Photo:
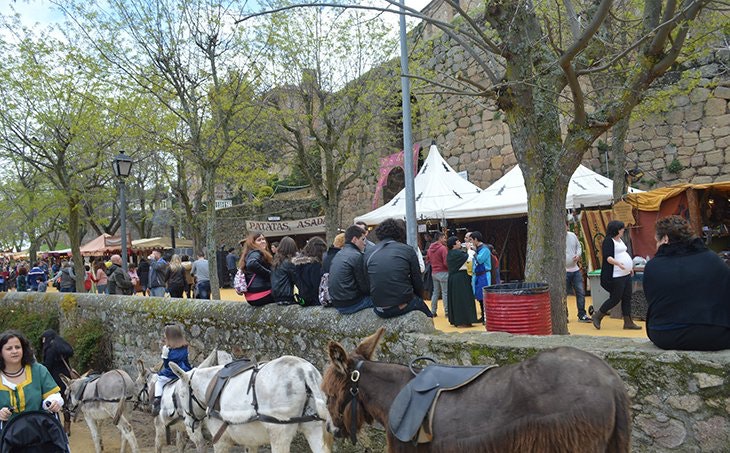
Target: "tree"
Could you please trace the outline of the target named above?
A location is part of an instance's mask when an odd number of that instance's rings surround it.
[[[0,100],[5,108],[0,111],[0,151],[4,157],[24,163],[44,178],[63,199],[67,221],[65,225],[74,259],[75,273],[80,276],[84,274],[83,259],[79,251],[83,219],[83,202],[97,195],[101,172],[105,172],[118,137],[115,128],[117,118],[109,108],[109,99],[105,95],[116,91],[103,79],[103,68],[84,56],[82,50],[68,42],[56,39],[47,31],[36,37],[16,22],[3,24],[10,30],[19,32],[1,43],[3,60],[0,66]],[[78,280],[76,290],[84,293],[83,280]]]
[[[69,12],[103,58],[132,80],[138,88],[155,97],[180,122],[177,129],[167,137],[168,143],[174,143],[181,158],[178,164],[178,198],[184,200],[189,196],[187,164],[193,162],[203,200],[206,224],[205,242],[209,259],[212,295],[215,300],[220,298],[216,258],[215,227],[215,190],[219,168],[236,159],[255,164],[258,159],[247,140],[249,132],[257,128],[261,108],[254,100],[259,75],[252,41],[247,40],[244,29],[231,27],[230,14],[239,6],[236,0],[221,3],[213,0],[162,0],[152,3],[141,0],[114,0],[110,2],[75,3],[57,2],[58,6]],[[188,203],[185,207],[192,219],[200,219],[200,206]],[[197,247],[201,247],[200,238],[195,238]],[[176,142],[176,136],[184,139]]]
[[[395,48],[393,40],[388,38],[388,31],[381,18],[369,18],[361,11],[340,12],[311,8],[291,13],[280,13],[271,16],[272,31],[268,56],[272,65],[268,75],[276,89],[269,95],[274,117],[279,121],[278,137],[293,154],[295,164],[311,186],[324,210],[327,229],[327,240],[330,244],[341,226],[340,211],[341,195],[354,181],[362,176],[363,170],[375,164],[374,160],[366,158],[373,148],[391,145],[385,120],[393,109],[400,111],[400,102],[390,106],[386,101],[395,98],[389,94],[398,90],[395,74],[382,69],[370,70],[387,61]]]
[[[410,8],[406,8],[408,15],[421,18],[450,36],[453,48],[469,57],[476,70],[448,74],[438,80],[429,80],[444,93],[493,100],[502,112],[510,131],[511,144],[524,176],[528,197],[528,230],[526,278],[531,281],[547,281],[551,290],[551,311],[554,334],[568,334],[564,301],[565,196],[571,176],[594,141],[629,114],[642,101],[651,85],[674,64],[688,40],[693,41],[698,15],[708,5],[722,7],[723,3],[710,0],[647,0],[641,4],[627,3],[615,4],[613,0],[566,0],[562,2],[498,0],[474,4],[469,12],[456,0],[444,0],[443,4],[453,9],[456,18],[452,23],[425,16]],[[606,52],[593,58],[588,57],[590,48],[601,45],[599,31],[610,17],[627,37],[625,45],[619,48],[605,46]],[[620,72],[623,86],[587,97],[591,77],[609,77]],[[570,34],[570,17],[577,18],[577,33]],[[306,7],[343,6],[333,3],[309,3]],[[423,79],[417,68],[413,68],[413,77]],[[397,0],[386,0],[391,6],[400,6]],[[363,8],[355,4],[344,7]],[[287,9],[304,5],[282,7]]]

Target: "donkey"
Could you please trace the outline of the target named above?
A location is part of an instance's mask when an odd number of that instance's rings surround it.
[[[175,429],[176,435],[176,450],[181,453],[185,450],[186,439],[183,437],[185,430],[183,423],[183,414],[178,395],[179,391],[180,379],[163,387],[163,394],[161,399],[160,412],[154,419],[155,429],[155,453],[161,453],[169,428]],[[145,368],[142,361],[138,360],[136,364],[138,372],[137,387],[141,389],[140,393],[139,402],[145,406],[150,407],[158,374],[150,369]],[[232,361],[232,356],[227,352],[214,349],[198,366],[198,368],[205,368],[218,365],[224,365]],[[197,430],[191,438],[198,451],[204,451],[204,439],[200,430]]]
[[[334,425],[354,442],[362,425],[376,420],[386,428],[389,452],[562,452],[629,452],[631,423],[629,398],[622,381],[613,369],[596,356],[574,348],[565,347],[542,352],[518,364],[491,368],[458,390],[439,392],[437,404],[430,409],[430,443],[403,442],[396,437],[389,424],[391,406],[402,388],[414,378],[409,366],[373,361],[374,353],[386,329],[380,328],[376,333],[362,341],[349,355],[340,344],[332,341],[328,345],[330,364],[324,375],[323,388]]]
[[[129,420],[133,406],[127,402],[135,396],[135,383],[124,370],[116,369],[104,373],[96,379],[91,381],[87,379],[87,373],[76,379],[70,379],[62,375],[61,377],[66,386],[66,397],[71,405],[70,409],[73,414],[79,409],[83,412],[84,418],[90,430],[95,447],[96,453],[102,453],[102,441],[97,424],[98,421],[109,419],[121,431],[121,453],[125,452],[128,442],[132,453],[137,453],[139,449],[135,435]]]
[[[206,395],[210,384],[224,367],[219,366],[183,372],[177,365],[171,363],[171,367],[182,383],[179,388],[179,397],[185,413],[185,424],[189,434],[196,424],[208,412],[207,425],[214,437],[214,452],[219,453],[227,452],[232,445],[242,445],[255,452],[259,445],[270,444],[272,453],[286,453],[290,451],[290,445],[297,431],[302,431],[313,453],[330,453],[333,439],[326,427],[331,423],[324,398],[320,388],[322,380],[321,374],[312,364],[301,358],[292,356],[283,356],[270,362],[246,370],[229,378],[219,394],[219,408],[208,407]]]

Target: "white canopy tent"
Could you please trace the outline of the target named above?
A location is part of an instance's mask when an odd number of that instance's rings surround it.
[[[431,145],[428,156],[414,179],[416,206],[416,216],[417,220],[436,219],[442,219],[447,209],[453,206],[473,199],[480,193],[481,189],[460,176],[443,159],[435,145]],[[402,189],[392,200],[380,207],[368,213],[355,218],[355,222],[364,222],[370,225],[378,224],[389,218],[398,218],[405,219],[406,212],[405,197],[405,189]]]
[[[522,215],[527,213],[527,193],[522,172],[519,166],[515,166],[501,178],[484,190],[476,198],[452,207],[445,211],[445,218],[451,219]],[[613,181],[580,164],[571,178],[566,197],[566,209],[573,209],[583,207],[606,206],[613,204]],[[641,192],[637,189],[629,188],[629,193]]]

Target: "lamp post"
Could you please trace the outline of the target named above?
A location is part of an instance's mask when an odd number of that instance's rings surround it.
[[[120,201],[121,231],[121,244],[122,266],[123,271],[127,272],[128,257],[127,248],[126,221],[125,177],[126,178],[130,175],[133,162],[132,158],[126,155],[122,152],[114,158],[112,165],[115,176],[119,179],[120,187]]]

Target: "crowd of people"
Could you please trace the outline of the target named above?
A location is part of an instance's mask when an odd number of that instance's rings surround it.
[[[242,243],[242,251],[236,270],[228,268],[230,274],[240,287],[236,290],[245,296],[246,302],[257,307],[271,304],[334,307],[340,314],[347,315],[370,308],[380,318],[392,318],[415,310],[430,318],[437,316],[438,300],[443,299],[446,314],[451,324],[466,327],[484,320],[483,312],[477,317],[475,300],[481,301],[483,288],[495,281],[493,275],[498,272],[498,262],[478,231],[467,233],[464,245],[456,236],[448,237],[440,232],[433,233],[433,243],[427,244],[426,259],[415,249],[407,245],[405,222],[397,219],[387,219],[372,231],[378,242],[369,241],[367,225],[355,224],[336,236],[330,247],[318,236],[310,238],[302,250],[298,250],[295,241],[286,236],[270,248],[263,233],[251,233]],[[433,291],[427,290],[424,281],[430,278],[434,282]],[[431,308],[425,303],[424,299],[431,299]]]
[[[123,270],[122,257],[116,253],[107,259],[98,258],[85,265],[83,284],[86,291],[99,294],[128,295],[146,295],[162,297],[167,293],[172,297],[181,297],[210,299],[210,280],[208,263],[204,253],[200,253],[195,261],[191,261],[190,256],[173,254],[163,258],[161,251],[153,251],[149,256],[140,258],[138,263],[128,263],[128,271]],[[32,291],[45,292],[50,284],[60,292],[76,292],[77,277],[72,262],[67,259],[51,258],[38,260],[32,267],[25,261],[12,261],[3,257],[0,267],[0,292],[14,289],[19,292]]]

